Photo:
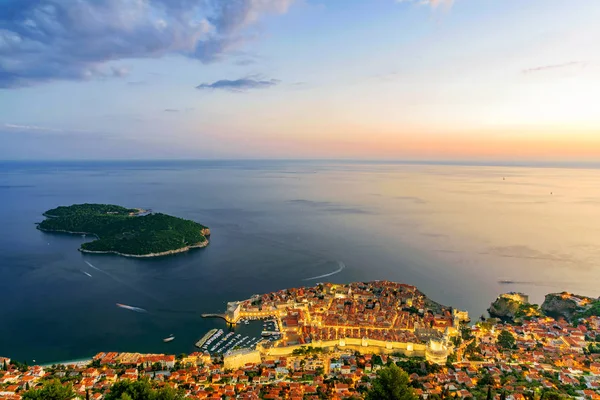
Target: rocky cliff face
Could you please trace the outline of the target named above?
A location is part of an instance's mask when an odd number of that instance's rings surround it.
[[[575,302],[569,298],[564,298],[562,293],[552,293],[545,296],[545,299],[541,307],[542,311],[547,315],[556,318],[562,317],[570,321],[579,308]]]
[[[519,309],[520,303],[514,300],[502,297],[498,297],[491,305],[488,309],[490,316],[496,318],[513,320],[516,314]]]

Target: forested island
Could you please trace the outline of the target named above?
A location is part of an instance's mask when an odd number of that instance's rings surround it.
[[[111,253],[131,257],[152,257],[172,254],[187,251],[193,248],[200,248],[208,245],[209,228],[196,222],[160,213],[152,213],[142,209],[131,209],[115,205],[86,203],[67,206],[62,206],[46,211],[43,215],[47,218],[36,227],[43,232],[58,232],[85,235],[94,235],[97,239],[82,244],[79,250],[88,253]]]

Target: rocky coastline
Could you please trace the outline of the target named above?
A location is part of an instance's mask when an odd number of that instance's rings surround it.
[[[207,240],[196,245],[186,246],[178,249],[161,252],[157,253],[141,254],[130,254],[122,253],[115,251],[95,251],[79,248],[79,251],[83,253],[98,254],[113,254],[125,257],[134,258],[145,258],[158,257],[176,254],[186,252],[193,249],[206,247],[210,242]]]

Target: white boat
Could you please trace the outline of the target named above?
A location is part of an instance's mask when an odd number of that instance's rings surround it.
[[[170,342],[175,339],[175,337],[172,333],[169,337],[163,339],[163,342]]]
[[[118,303],[116,303],[117,307],[118,307],[132,311],[143,313],[147,313],[147,310],[146,310],[142,308],[126,305]]]

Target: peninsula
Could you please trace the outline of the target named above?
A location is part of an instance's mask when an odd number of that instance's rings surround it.
[[[82,244],[79,250],[88,253],[111,253],[128,257],[152,257],[163,256],[187,251],[193,248],[200,248],[208,245],[209,228],[196,222],[160,213],[154,213],[141,209],[131,209],[115,205],[103,204],[85,204],[62,206],[46,211],[43,215],[47,218],[36,226],[40,231],[87,235],[93,235],[97,239]]]
[[[529,303],[528,294],[511,292],[500,295],[490,308],[504,319],[490,318],[471,325],[467,312],[433,302],[414,286],[388,281],[374,281],[344,284],[320,283],[315,286],[284,289],[229,303],[224,318],[233,323],[256,324],[264,326],[261,336],[252,338],[235,332],[235,326],[227,333],[222,329],[211,329],[196,345],[201,350],[190,354],[149,354],[107,351],[99,353],[85,361],[29,366],[6,357],[0,357],[0,399],[61,399],[86,398],[110,400],[185,399],[351,399],[362,400],[401,399],[405,400],[480,399],[533,400],[600,399],[600,300],[565,292],[549,294],[541,307]],[[395,386],[400,396],[381,396],[382,381]],[[550,312],[558,314],[556,318],[543,313]]]

